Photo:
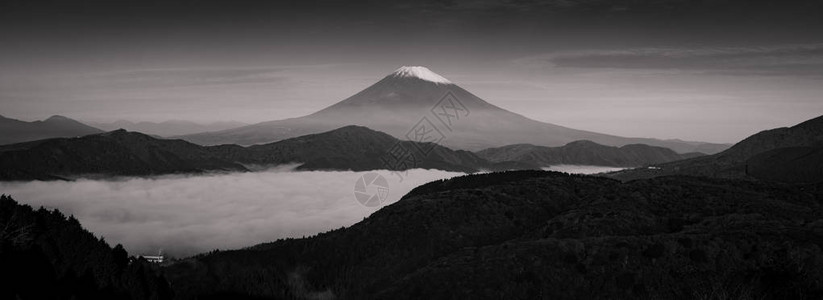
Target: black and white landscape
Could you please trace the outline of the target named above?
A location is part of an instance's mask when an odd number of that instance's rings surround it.
[[[809,0],[625,1],[331,1],[169,1],[36,0],[0,2],[0,274],[0,299],[822,299],[823,293],[823,3]]]

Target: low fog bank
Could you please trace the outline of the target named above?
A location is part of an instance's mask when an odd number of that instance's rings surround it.
[[[617,171],[622,170],[627,168],[616,167],[602,166],[580,165],[555,165],[547,168],[542,168],[545,170],[561,172],[572,174],[593,174],[609,172]]]
[[[354,183],[366,172],[338,171],[292,172],[281,168],[252,173],[238,173],[183,177],[179,176],[166,176],[151,178],[126,178],[115,180],[80,180],[72,182],[46,182],[0,183],[0,193],[10,195],[19,202],[38,207],[57,208],[67,215],[74,215],[85,228],[102,237],[110,244],[122,243],[131,254],[153,254],[162,248],[166,254],[179,257],[219,249],[235,249],[287,237],[302,237],[353,224],[379,209],[362,206],[353,196]],[[389,193],[383,205],[393,203],[413,188],[430,181],[464,174],[433,170],[410,170],[402,179],[388,171],[376,171],[389,181]]]

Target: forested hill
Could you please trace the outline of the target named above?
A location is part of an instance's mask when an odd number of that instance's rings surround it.
[[[353,226],[302,239],[281,240],[242,250],[217,252],[196,257],[169,267],[166,272],[182,300],[213,295],[281,299],[596,299],[711,299],[717,295],[735,299],[819,299],[823,292],[823,220],[823,185],[794,186],[696,177],[665,177],[621,183],[613,179],[539,171],[521,171],[470,175],[426,184]]]
[[[816,183],[823,182],[823,115],[790,127],[777,128],[756,133],[722,152],[712,155],[655,165],[651,168],[641,168],[619,171],[605,175],[622,180],[627,180],[672,175],[682,175],[745,179],[789,183]]]
[[[0,199],[0,271],[4,280],[0,280],[0,299],[171,299],[173,295],[166,280],[157,274],[145,260],[130,257],[120,244],[112,248],[105,242],[84,229],[74,217],[66,217],[58,210],[34,209],[27,205],[20,205],[10,197],[3,195]]]

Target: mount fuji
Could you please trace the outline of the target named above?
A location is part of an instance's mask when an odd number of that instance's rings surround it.
[[[725,150],[729,145],[644,138],[628,138],[574,129],[534,120],[496,106],[478,97],[424,66],[402,67],[360,92],[342,101],[309,115],[296,118],[264,122],[227,130],[181,136],[180,138],[202,145],[233,144],[248,145],[266,143],[304,135],[327,131],[349,125],[359,125],[387,133],[399,139],[438,143],[449,148],[475,151],[492,147],[526,143],[535,145],[555,147],[579,140],[587,140],[610,146],[622,146],[630,144],[644,144],[669,148],[679,153],[700,152],[710,154]],[[421,132],[427,132],[425,140],[416,140]]]

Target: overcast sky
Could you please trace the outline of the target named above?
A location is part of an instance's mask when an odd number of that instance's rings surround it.
[[[795,124],[823,113],[823,3],[810,0],[768,1],[720,0],[698,1],[674,0],[607,1],[603,0],[415,1],[213,1],[12,0],[0,2],[0,115],[26,120],[41,119],[57,113],[85,121],[158,121],[180,119],[204,122],[234,120],[248,123],[302,116],[349,97],[402,65],[424,65],[491,103],[534,119],[570,127],[620,135],[725,142],[735,142],[759,130]]]

